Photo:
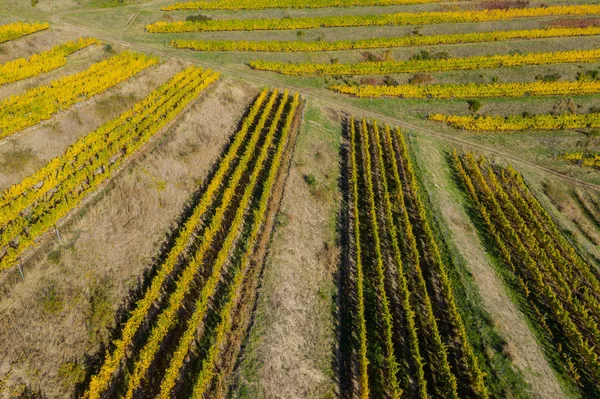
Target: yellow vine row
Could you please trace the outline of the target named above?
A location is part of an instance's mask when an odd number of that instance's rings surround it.
[[[197,51],[241,51],[264,52],[311,52],[403,47],[465,43],[476,43],[502,41],[521,39],[537,39],[562,37],[594,36],[600,34],[600,27],[593,26],[582,28],[557,28],[467,33],[440,35],[407,36],[387,38],[376,38],[357,40],[327,41],[277,41],[213,40],[190,40],[178,39],[171,42],[172,47],[183,49],[189,49]]]
[[[28,58],[20,58],[0,65],[0,85],[14,82],[39,75],[56,69],[66,64],[67,60],[67,56],[86,47],[100,43],[97,39],[91,38],[82,38],[75,42],[71,41],[61,45],[56,46],[47,51],[35,54]]]
[[[17,23],[6,24],[0,26],[0,43],[2,43],[20,38],[21,37],[35,33],[41,31],[49,29],[49,23],[33,23],[15,22]]]
[[[483,84],[475,83],[457,84],[423,85],[404,84],[393,86],[380,85],[382,86],[366,85],[355,86],[345,85],[333,85],[328,88],[334,91],[362,98],[395,97],[410,99],[453,99],[476,98],[498,98],[502,97],[509,98],[535,96],[584,95],[600,93],[600,81],[585,80],[581,81],[566,81],[548,82],[538,81],[530,82],[496,83]]]
[[[375,6],[386,6],[408,4],[421,4],[439,2],[441,0],[271,0],[267,1],[247,0],[219,0],[217,1],[198,1],[182,2],[162,7],[162,11],[191,10],[253,10],[273,8],[317,8],[340,7]]]
[[[220,313],[220,321],[215,331],[215,338],[206,356],[203,360],[201,370],[195,378],[194,388],[191,397],[195,399],[202,399],[210,386],[215,374],[215,363],[221,353],[225,338],[231,327],[233,321],[231,313],[239,299],[239,292],[249,267],[252,254],[267,211],[269,200],[273,186],[281,165],[282,156],[287,144],[296,112],[299,105],[299,96],[296,92],[288,111],[269,173],[263,184],[261,197],[258,204],[258,208],[253,212],[253,228],[246,242],[246,251],[242,258],[227,296],[227,301]],[[169,397],[164,395],[164,399]]]
[[[0,139],[51,118],[56,113],[67,110],[77,103],[88,99],[103,92],[158,62],[158,58],[137,53],[125,52],[95,64],[85,71],[58,79],[46,85],[39,86],[29,90],[23,94],[11,96],[0,104]]]
[[[237,187],[250,164],[251,159],[265,125],[277,98],[278,92],[274,90],[247,146],[243,156],[239,163],[240,167],[235,170],[226,189],[223,194],[223,199],[202,236],[202,240],[191,260],[185,266],[183,271],[177,281],[175,291],[169,296],[167,306],[160,314],[143,348],[139,351],[139,355],[129,379],[124,399],[131,399],[141,384],[153,362],[163,340],[177,322],[177,316],[184,299],[189,292],[198,273],[206,267],[205,259],[219,233],[223,228],[225,214],[232,205],[240,205],[234,202]],[[251,173],[251,181],[255,181],[264,166],[257,163]],[[236,212],[234,222],[241,220],[246,209],[239,207]],[[253,183],[244,188],[243,198],[252,194]],[[232,245],[235,234],[231,239],[231,234],[227,237],[224,247]],[[262,148],[268,148],[271,142],[266,142]],[[234,228],[230,233],[238,233]],[[220,257],[227,256],[223,255],[221,250]]]
[[[583,166],[594,167],[600,170],[600,153],[590,152],[569,152],[562,155],[561,158],[562,158],[576,164]]]
[[[574,63],[595,62],[600,60],[600,48],[591,50],[580,50],[518,54],[483,56],[477,56],[461,58],[373,62],[365,62],[348,64],[336,63],[296,63],[276,62],[257,60],[250,61],[249,64],[253,69],[276,72],[286,75],[309,76],[344,75],[382,75],[400,73],[431,72],[442,71],[467,70],[505,67],[513,67],[527,65],[545,65],[565,63]]]
[[[352,193],[352,211],[354,251],[356,274],[357,300],[357,316],[359,348],[358,354],[359,374],[359,395],[361,399],[368,399],[370,395],[369,385],[368,370],[369,361],[367,354],[367,329],[365,315],[364,286],[364,275],[362,259],[362,248],[360,238],[360,227],[358,198],[358,180],[357,155],[356,129],[353,116],[350,121],[350,182]]]
[[[589,128],[600,128],[600,113],[590,113],[588,114],[540,114],[531,116],[515,115],[505,116],[473,115],[455,115],[433,114],[428,116],[429,120],[441,122],[458,129],[474,131],[508,131],[541,130],[578,129]]]
[[[370,229],[369,233],[373,240],[373,244],[375,255],[375,272],[376,276],[374,284],[381,307],[381,316],[384,339],[384,356],[387,391],[391,398],[400,398],[402,394],[402,390],[399,386],[397,377],[398,369],[398,363],[395,356],[395,351],[393,339],[393,323],[389,299],[386,292],[386,281],[384,269],[384,264],[380,238],[379,229],[373,184],[373,177],[371,157],[369,130],[366,119],[363,118],[360,130],[360,137],[363,169],[368,207],[367,211],[369,218]]]
[[[218,168],[191,215],[186,221],[172,248],[151,283],[150,287],[136,306],[130,317],[123,327],[121,338],[115,342],[115,348],[111,353],[107,353],[107,357],[100,371],[92,377],[90,386],[84,397],[98,399],[108,387],[113,375],[118,369],[121,362],[126,357],[126,352],[143,322],[146,315],[151,307],[161,297],[161,288],[168,277],[174,270],[179,258],[187,246],[204,215],[215,198],[220,187],[225,184],[225,176],[238,155],[238,151],[248,139],[251,134],[250,130],[263,106],[268,94],[268,89],[264,89],[259,95],[252,106],[240,129],[237,133],[226,154],[220,162]],[[243,167],[238,163],[236,168]]]
[[[390,238],[394,260],[398,276],[398,290],[401,307],[400,311],[404,315],[410,348],[410,352],[414,363],[418,397],[422,399],[428,398],[427,387],[427,382],[425,378],[424,365],[424,360],[421,354],[417,329],[415,319],[415,312],[411,303],[409,287],[403,264],[402,255],[398,239],[398,230],[394,218],[392,209],[393,209],[384,158],[384,150],[382,145],[380,131],[377,123],[373,121],[373,127],[377,152],[377,159],[381,182],[383,190],[383,196],[385,212],[385,222]],[[388,138],[391,133],[388,125],[385,125],[385,130],[384,137]]]
[[[146,26],[147,31],[153,33],[169,33],[207,31],[269,30],[289,30],[331,27],[374,26],[405,25],[418,25],[444,23],[464,23],[509,20],[519,18],[548,17],[555,16],[579,16],[600,14],[600,5],[579,5],[553,6],[548,7],[481,10],[422,12],[412,13],[408,12],[378,15],[350,15],[317,17],[256,19],[242,19],[238,20],[230,19],[195,21],[181,21],[171,22],[159,21]]]

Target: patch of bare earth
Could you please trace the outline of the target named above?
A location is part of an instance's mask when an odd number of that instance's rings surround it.
[[[334,323],[331,306],[335,287],[334,276],[338,264],[339,250],[335,242],[335,218],[338,200],[337,190],[339,130],[332,133],[319,123],[304,119],[285,189],[279,217],[262,279],[254,322],[237,377],[237,388],[234,397],[302,399],[334,397],[335,387],[332,369],[333,349],[335,340]],[[307,176],[314,177],[314,183],[307,184]],[[340,126],[336,120],[334,126]],[[308,113],[315,112],[309,108]]]
[[[220,81],[214,85],[167,131],[151,144],[148,152],[120,172],[109,186],[60,230],[61,242],[54,237],[24,265],[25,280],[21,281],[16,270],[7,271],[0,292],[0,380],[4,382],[4,391],[0,388],[0,398],[18,389],[40,390],[46,398],[68,397],[74,392],[74,388],[84,377],[89,358],[93,358],[109,340],[109,331],[114,328],[115,311],[127,301],[130,290],[139,285],[139,280],[150,265],[166,235],[184,209],[184,205],[205,177],[224,147],[256,90],[248,84],[236,81]]]
[[[531,386],[533,392],[537,397],[547,399],[559,399],[565,397],[553,371],[547,361],[534,335],[529,328],[526,322],[525,317],[508,295],[500,278],[494,271],[488,260],[480,241],[476,230],[470,221],[462,205],[451,194],[439,198],[439,206],[443,216],[447,222],[457,247],[461,252],[474,279],[480,290],[484,308],[489,313],[500,336],[507,342],[506,349],[513,363],[519,368],[525,379]],[[423,164],[423,169],[429,172],[432,182],[437,186],[439,193],[448,193],[452,191],[450,185],[452,181],[445,163],[444,156],[440,149],[424,141],[419,144],[423,147],[421,154],[428,154],[420,159]]]

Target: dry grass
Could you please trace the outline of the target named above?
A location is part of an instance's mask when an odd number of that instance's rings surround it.
[[[241,82],[222,81],[205,94],[156,145],[155,149],[121,172],[102,194],[61,231],[62,241],[47,244],[24,266],[25,281],[21,282],[16,271],[5,274],[0,307],[0,378],[7,378],[6,389],[13,389],[21,384],[33,389],[41,389],[47,398],[68,397],[81,377],[79,368],[89,366],[89,362],[107,342],[108,333],[113,327],[115,312],[127,300],[128,292],[137,285],[140,278],[189,197],[205,176],[232,132],[256,89]]]

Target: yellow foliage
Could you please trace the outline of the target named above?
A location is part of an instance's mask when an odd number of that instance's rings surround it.
[[[171,42],[171,46],[182,49],[189,49],[199,51],[242,51],[265,52],[311,52],[400,47],[404,47],[466,43],[474,43],[500,41],[520,39],[534,39],[558,37],[568,37],[600,35],[600,27],[592,27],[582,28],[558,28],[523,30],[482,32],[441,35],[409,36],[355,40],[330,41],[266,41],[202,40],[175,40]]]
[[[440,2],[440,0],[270,0],[266,1],[254,0],[218,0],[216,1],[196,1],[176,3],[171,5],[162,7],[162,11],[189,10],[233,10],[256,9],[279,8],[315,8],[338,7],[373,6],[383,6],[407,4],[418,4]]]
[[[375,98],[384,96],[411,99],[446,99],[479,98],[514,97],[537,96],[580,95],[600,93],[600,81],[587,81],[566,81],[546,82],[542,81],[526,82],[479,84],[475,83],[459,84],[427,85],[414,85],[410,84],[393,86],[380,86],[364,85],[360,86],[338,85],[330,86],[330,90],[363,98]]]
[[[542,114],[530,116],[514,115],[506,117],[501,116],[455,115],[432,114],[428,116],[428,120],[443,122],[455,128],[476,131],[508,131],[541,130],[576,129],[589,128],[600,128],[600,113],[592,113],[588,114],[562,114],[558,115],[548,114]]]
[[[100,43],[97,39],[91,38],[81,39],[75,42],[69,42],[55,47],[47,51],[32,55],[30,58],[20,58],[0,65],[0,85],[10,83],[27,78],[33,77],[56,69],[66,64],[67,60],[67,56],[86,47]]]
[[[17,22],[0,26],[0,43],[3,43],[9,41],[28,35],[41,31],[49,29],[49,23],[29,23]]]
[[[384,75],[388,74],[461,70],[471,70],[488,68],[509,67],[528,65],[543,65],[563,63],[572,63],[595,62],[600,60],[600,48],[591,50],[576,50],[560,52],[550,52],[519,54],[483,56],[477,56],[462,58],[434,59],[398,61],[367,62],[351,64],[321,63],[296,63],[273,62],[258,60],[250,61],[248,65],[257,70],[272,71],[287,75],[310,76],[339,75]]]
[[[160,21],[146,26],[147,31],[153,33],[167,33],[209,31],[267,30],[289,30],[331,27],[372,26],[407,25],[419,25],[443,23],[461,23],[509,20],[517,18],[587,15],[600,14],[600,5],[582,5],[554,6],[547,7],[481,10],[422,12],[412,13],[408,12],[378,15],[352,15],[272,19],[228,19],[193,21],[180,21],[172,22]]]

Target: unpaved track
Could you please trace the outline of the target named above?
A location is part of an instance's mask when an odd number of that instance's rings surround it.
[[[350,105],[336,100],[336,95],[327,95],[318,89],[307,89],[284,84],[269,78],[267,74],[248,73],[224,67],[220,65],[185,57],[175,56],[171,53],[160,50],[154,47],[142,45],[130,41],[126,41],[105,32],[94,30],[67,21],[63,18],[80,13],[86,13],[105,12],[112,9],[86,9],[88,10],[69,11],[56,14],[49,18],[54,23],[96,37],[103,40],[115,42],[134,49],[197,64],[217,70],[226,72],[233,76],[242,77],[252,82],[257,82],[290,89],[310,97],[318,103],[328,107],[369,117],[432,137],[452,144],[504,158],[517,165],[521,165],[580,187],[584,187],[600,192],[600,185],[588,182],[563,174],[552,169],[541,166],[517,156],[497,149],[445,134],[376,112],[366,110],[362,108]],[[163,0],[159,0],[140,5],[125,6],[122,8],[149,7],[167,3]]]

